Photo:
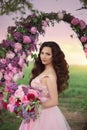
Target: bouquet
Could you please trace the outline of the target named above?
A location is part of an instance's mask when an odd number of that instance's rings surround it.
[[[26,121],[24,122],[28,122],[32,119],[34,122],[39,116],[42,108],[40,98],[40,91],[38,90],[36,90],[29,86],[23,85],[19,85],[19,86],[15,84],[7,88],[8,89],[9,97],[8,95],[8,99],[7,103],[5,100],[4,104],[5,108],[10,112],[16,113],[17,116],[21,117]],[[5,93],[4,95],[6,96],[7,94]],[[7,100],[7,97],[6,98]]]

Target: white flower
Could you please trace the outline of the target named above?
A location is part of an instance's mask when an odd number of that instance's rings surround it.
[[[58,13],[58,17],[61,21],[64,17],[64,13],[59,11]]]

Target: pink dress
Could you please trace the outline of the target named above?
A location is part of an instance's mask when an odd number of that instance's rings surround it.
[[[52,106],[54,107],[47,108],[42,110],[40,114],[40,117],[34,121],[31,120],[29,123],[25,123],[24,120],[22,122],[20,126],[19,130],[71,130],[71,129],[68,124],[64,116],[58,107],[59,106]],[[42,85],[40,79],[41,81],[42,76],[41,78],[37,77],[36,78],[32,80],[31,85],[32,87],[33,85],[34,89],[42,89],[43,93],[44,97],[43,95],[42,102],[43,102],[47,100],[49,96],[49,94],[47,88],[47,87]]]

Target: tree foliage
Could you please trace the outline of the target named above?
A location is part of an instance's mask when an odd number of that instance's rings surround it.
[[[7,14],[8,16],[10,12],[15,12],[19,11],[20,13],[25,14],[26,13],[25,9],[28,8],[30,10],[32,10],[33,6],[31,2],[29,1],[31,0],[0,0],[0,15]],[[79,9],[76,10],[87,9],[87,0],[78,0],[82,3],[82,7]]]
[[[87,0],[80,0],[84,7],[87,7]]]
[[[87,9],[87,0],[80,0],[81,4],[82,2],[82,7],[76,10],[78,10]]]
[[[30,11],[32,9],[32,5],[29,1],[25,0],[0,0],[0,15],[7,14],[8,16],[10,12],[14,12],[18,11],[23,14],[26,13],[25,10],[27,7]]]

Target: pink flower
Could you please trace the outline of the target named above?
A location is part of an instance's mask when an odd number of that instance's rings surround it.
[[[7,89],[6,85],[7,86],[11,86],[13,83],[9,81],[6,80],[5,83],[6,86],[5,85],[6,88]]]
[[[5,86],[4,89],[4,91],[8,92],[9,91],[7,86]]]
[[[12,51],[10,51],[6,54],[6,58],[8,58],[12,59],[16,56],[15,55]]]
[[[87,37],[86,36],[82,36],[81,38],[81,42],[84,43],[87,41]]]
[[[8,65],[9,70],[12,70],[14,68],[10,62]]]
[[[11,104],[15,104],[16,100],[14,96],[11,96],[9,99],[9,103]]]
[[[37,91],[33,89],[29,89],[29,94],[32,94],[36,96],[34,97],[38,97],[39,93],[38,91],[37,93]]]
[[[84,51],[86,55],[87,58],[87,48],[85,48]]]
[[[22,84],[17,87],[20,89],[22,89],[24,86],[26,89],[26,85]]]
[[[24,37],[23,35],[23,42],[29,44],[27,43],[31,43],[31,38],[29,36],[25,35]]]
[[[11,73],[7,74],[5,74],[4,77],[7,81],[11,81],[11,80],[13,76],[13,74]]]
[[[86,27],[86,23],[82,20],[78,21],[80,22],[80,26],[81,30],[85,29]]]
[[[12,73],[14,74],[18,73],[18,68],[14,67],[12,69]]]
[[[4,69],[3,69],[0,70],[3,74],[5,71]]]
[[[15,43],[14,48],[15,52],[17,52],[21,50],[22,50],[22,46],[21,43]]]
[[[8,111],[13,112],[14,112],[14,105],[10,104],[8,104],[7,107]]]
[[[32,34],[36,34],[37,32],[37,28],[35,27],[31,27],[30,31]]]
[[[14,95],[16,96],[14,97],[21,99],[19,100],[23,99],[24,95],[24,93],[23,89],[19,87],[16,91]]]
[[[87,48],[84,49],[85,53],[87,53]]]
[[[77,18],[73,18],[71,22],[71,24],[73,24],[75,26],[79,24],[79,19]]]
[[[24,65],[24,60],[21,56],[18,63],[21,67],[22,66]]]
[[[21,102],[27,105],[29,104],[29,100],[28,100],[27,96],[23,96],[23,99],[22,97]]]
[[[0,61],[1,63],[6,64],[6,59],[2,58]]]

